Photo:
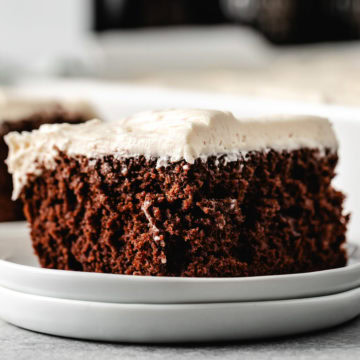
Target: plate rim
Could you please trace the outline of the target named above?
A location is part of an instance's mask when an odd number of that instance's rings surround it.
[[[79,271],[69,270],[51,269],[22,264],[5,259],[0,258],[0,266],[5,266],[13,269],[21,267],[25,270],[40,274],[45,274],[54,275],[58,277],[71,277],[75,276],[79,277],[86,277],[88,276],[100,278],[115,278],[135,281],[170,282],[179,282],[183,283],[192,282],[247,282],[276,280],[280,281],[284,279],[295,279],[299,277],[311,278],[315,275],[322,276],[347,272],[359,269],[360,272],[360,262],[355,264],[348,264],[342,267],[316,271],[308,272],[273,275],[267,275],[243,277],[181,277],[142,275],[133,275]]]
[[[35,299],[52,302],[53,303],[58,302],[71,305],[73,303],[78,305],[81,304],[89,306],[100,306],[118,308],[127,308],[135,310],[142,309],[158,310],[161,308],[165,308],[171,310],[182,309],[186,310],[188,309],[205,308],[210,309],[218,307],[238,306],[259,305],[271,305],[275,303],[281,305],[294,305],[298,302],[309,303],[330,300],[346,299],[350,296],[358,296],[360,299],[360,286],[356,287],[356,288],[332,294],[318,296],[289,299],[259,300],[260,301],[242,301],[220,302],[213,302],[209,303],[205,302],[197,303],[114,303],[99,301],[93,301],[74,299],[67,299],[61,298],[28,293],[11,289],[0,285],[0,294],[2,290],[10,294]],[[359,306],[359,316],[360,314],[360,304]]]
[[[130,343],[173,343],[233,341],[280,337],[310,332],[328,328],[344,323],[359,316],[360,312],[360,287],[337,294],[309,298],[277,300],[254,302],[175,304],[120,304],[55,298],[24,293],[0,287],[0,311],[0,318],[7,322],[22,328],[46,334],[64,337],[98,341]],[[28,309],[34,309],[29,314]]]

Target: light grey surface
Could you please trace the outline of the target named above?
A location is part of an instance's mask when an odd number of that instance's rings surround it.
[[[360,316],[358,318],[342,326],[329,330],[311,334],[284,339],[271,340],[258,342],[251,342],[205,345],[148,346],[130,345],[90,342],[60,338],[35,333],[14,327],[0,320],[0,360],[7,360],[44,360],[84,359],[89,360],[133,359],[137,360],[148,359],[194,359],[201,360],[222,359],[226,360],[235,359],[245,360],[250,359],[262,360],[267,359],[295,359],[299,360],[316,359],[335,359],[358,360],[360,356]]]

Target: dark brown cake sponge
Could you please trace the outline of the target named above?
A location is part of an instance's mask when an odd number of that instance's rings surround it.
[[[323,156],[318,150],[302,149],[289,152],[252,152],[238,161],[225,163],[224,158],[210,158],[205,162],[198,160],[193,165],[182,161],[157,169],[155,160],[147,160],[143,157],[120,159],[108,156],[98,159],[89,159],[83,156],[71,157],[59,152],[54,170],[45,169],[40,177],[30,179],[21,196],[24,202],[25,215],[30,223],[33,245],[43,267],[111,273],[141,275],[224,277],[298,273],[340,267],[346,264],[344,245],[348,216],[344,216],[342,206],[344,196],[330,186],[338,156],[328,151]]]

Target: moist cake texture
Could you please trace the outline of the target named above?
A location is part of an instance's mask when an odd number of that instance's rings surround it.
[[[331,186],[337,159],[337,142],[329,122],[325,119],[312,117],[276,117],[265,119],[235,119],[231,113],[203,110],[170,110],[144,113],[111,124],[104,124],[94,121],[79,125],[46,125],[31,133],[11,133],[5,137],[10,149],[7,162],[14,179],[14,198],[20,196],[24,202],[24,212],[30,224],[34,248],[43,267],[61,269],[139,275],[186,276],[248,276],[305,272],[340,267],[346,265],[346,254],[343,248],[348,217],[343,215],[343,195]]]
[[[56,101],[48,100],[36,100],[7,94],[6,92],[0,92],[0,221],[11,221],[24,219],[21,201],[11,201],[11,195],[13,190],[12,179],[8,172],[6,164],[4,162],[8,153],[8,149],[4,141],[4,136],[8,133],[14,131],[20,132],[25,131],[30,131],[38,128],[43,124],[48,123],[53,124],[66,122],[75,124],[80,123],[95,117],[95,113],[87,103],[83,102],[76,102],[60,103]]]

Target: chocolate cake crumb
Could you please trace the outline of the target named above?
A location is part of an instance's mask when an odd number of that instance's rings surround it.
[[[59,104],[58,108],[50,112],[46,111],[34,114],[28,117],[20,119],[16,121],[2,121],[0,124],[0,222],[8,221],[21,220],[25,219],[23,214],[22,203],[20,200],[14,201],[11,200],[12,188],[12,177],[8,173],[7,167],[5,161],[8,155],[8,148],[4,141],[4,136],[11,131],[16,131],[20,132],[25,131],[31,131],[38,128],[43,124],[65,123],[64,122],[75,124],[85,122],[88,118],[80,113],[72,113],[65,111]]]
[[[344,244],[348,215],[343,215],[343,194],[330,186],[338,156],[329,150],[323,155],[318,150],[306,149],[291,151],[251,152],[237,161],[226,162],[224,158],[209,157],[207,161],[196,160],[194,165],[183,160],[160,168],[156,168],[156,159],[149,160],[144,157],[118,159],[111,155],[95,159],[79,156],[72,157],[60,152],[56,159],[56,166],[53,170],[44,168],[41,176],[31,177],[21,193],[26,217],[30,224],[33,246],[42,266],[47,268],[133,275],[216,277],[269,275],[316,271],[344,266],[347,260]]]

